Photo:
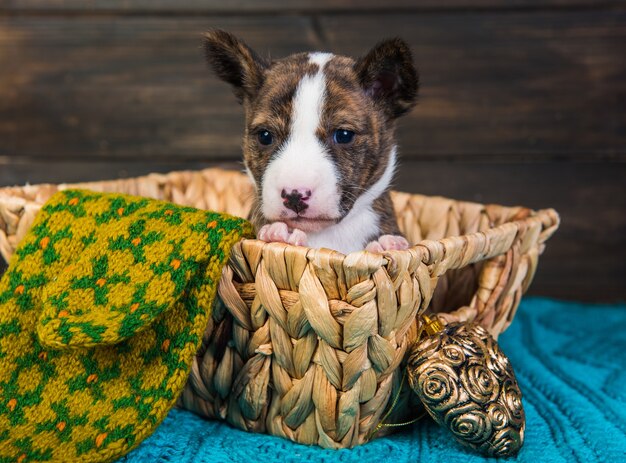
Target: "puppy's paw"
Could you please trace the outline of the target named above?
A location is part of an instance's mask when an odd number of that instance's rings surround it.
[[[290,234],[288,241],[288,243],[297,246],[306,246],[307,242],[307,236],[305,232],[299,229],[293,229],[293,230]]]
[[[287,242],[289,238],[289,233],[288,228],[286,224],[281,222],[276,222],[262,226],[258,232],[257,237],[260,240],[268,242]]]
[[[409,248],[409,244],[407,240],[403,237],[398,235],[381,235],[378,239],[367,244],[365,250],[376,253],[380,253],[389,250],[404,250]]]
[[[299,229],[295,229],[290,233],[288,227],[284,222],[275,222],[262,226],[256,237],[260,240],[268,242],[282,242],[298,246],[306,246],[307,237],[306,233]]]

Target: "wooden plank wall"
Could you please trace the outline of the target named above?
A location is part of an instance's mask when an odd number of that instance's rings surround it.
[[[549,243],[530,293],[563,298],[602,301],[626,299],[626,5],[624,1],[562,0],[386,0],[292,0],[240,0],[228,2],[215,0],[0,0],[0,185],[92,180],[214,165],[238,166],[242,112],[225,85],[209,74],[200,49],[202,31],[217,26],[240,35],[259,52],[276,57],[302,50],[327,50],[359,56],[381,38],[402,35],[412,46],[421,75],[420,105],[400,124],[399,136],[403,166],[396,182],[397,189],[485,202],[556,208],[563,216],[562,228]]]

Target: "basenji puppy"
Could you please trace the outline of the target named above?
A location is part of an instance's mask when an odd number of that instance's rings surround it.
[[[389,192],[397,162],[395,127],[397,118],[408,112],[417,102],[418,76],[409,47],[403,40],[396,38],[381,42],[359,59],[322,52],[299,53],[277,60],[264,59],[231,33],[214,29],[205,35],[206,58],[218,77],[230,84],[244,109],[243,159],[246,170],[255,188],[256,196],[251,218],[257,229],[259,239],[315,247],[330,248],[345,253],[365,249],[374,252],[407,248],[409,244],[399,231]]]

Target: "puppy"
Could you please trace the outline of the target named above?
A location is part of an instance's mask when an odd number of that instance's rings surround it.
[[[256,197],[251,219],[257,227],[258,239],[334,249],[344,253],[365,249],[376,252],[393,249],[405,249],[410,245],[399,231],[388,190],[396,168],[395,120],[416,105],[418,78],[407,43],[397,38],[381,42],[360,59],[318,52],[296,54],[274,61],[263,59],[233,34],[214,29],[205,35],[206,58],[217,75],[231,85],[245,112],[243,154],[246,170],[255,187]]]

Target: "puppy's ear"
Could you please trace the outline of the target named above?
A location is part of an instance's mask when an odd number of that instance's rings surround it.
[[[207,61],[218,77],[232,85],[235,94],[241,103],[246,98],[253,98],[263,84],[264,72],[270,64],[260,57],[243,42],[233,35],[223,30],[211,30],[204,35],[204,48]]]
[[[371,96],[386,112],[392,118],[396,118],[407,112],[416,104],[418,88],[418,74],[413,62],[409,46],[401,38],[395,38],[378,43],[365,57],[358,59],[354,68],[362,86],[367,94]]]

